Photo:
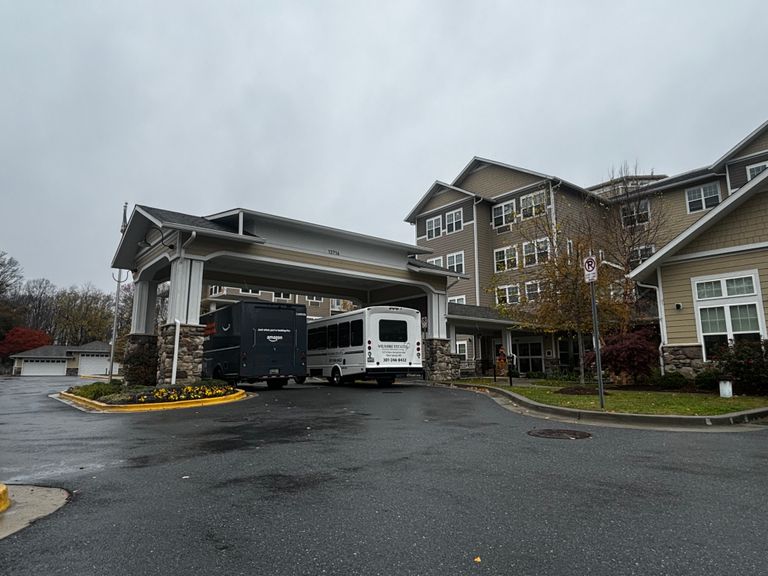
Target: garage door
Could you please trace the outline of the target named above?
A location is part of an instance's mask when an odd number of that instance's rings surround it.
[[[79,371],[79,375],[103,375],[108,374],[109,364],[109,357],[105,355],[87,354],[80,354]]]
[[[21,375],[32,376],[66,376],[66,360],[36,360],[24,359],[22,366]]]

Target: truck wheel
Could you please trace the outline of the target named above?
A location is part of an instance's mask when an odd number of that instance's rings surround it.
[[[297,377],[294,377],[294,382],[297,384],[304,384],[304,383],[306,380],[306,376],[301,376]]]
[[[334,368],[332,372],[331,378],[329,380],[331,384],[336,385],[340,385],[342,382],[342,376],[340,371],[338,368]]]
[[[275,390],[282,389],[287,383],[287,379],[278,379],[274,380],[267,380],[267,386],[269,390]]]
[[[386,387],[390,386],[394,383],[394,379],[390,378],[381,378],[376,380],[379,387]]]

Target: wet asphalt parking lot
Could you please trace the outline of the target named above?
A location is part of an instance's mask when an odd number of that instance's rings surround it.
[[[0,378],[0,482],[63,487],[73,493],[70,504],[0,542],[0,573],[7,575],[45,574],[112,575],[187,575],[191,574],[338,575],[620,575],[765,573],[768,553],[765,541],[768,513],[768,429],[737,433],[668,432],[565,424],[513,414],[482,394],[408,383],[383,390],[372,385],[289,387],[280,391],[257,390],[258,396],[234,404],[156,413],[124,414],[85,414],[47,396],[72,384],[76,379]],[[582,440],[542,439],[526,434],[536,428],[567,428],[590,432],[593,437]]]

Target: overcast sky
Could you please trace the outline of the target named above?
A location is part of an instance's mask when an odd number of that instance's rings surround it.
[[[414,230],[402,220],[435,179],[451,181],[475,154],[554,175],[585,186],[604,180],[612,167],[628,161],[644,171],[672,174],[711,163],[768,118],[768,78],[763,69],[768,51],[768,1],[556,2],[278,1],[0,1],[0,248],[21,261],[26,278],[46,277],[61,286],[89,282],[111,290],[110,262],[118,242],[123,201],[201,215],[243,207],[412,243]]]

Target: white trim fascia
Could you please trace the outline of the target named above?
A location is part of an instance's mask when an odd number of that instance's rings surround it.
[[[479,271],[479,258],[478,235],[477,226],[473,226],[473,249],[474,253],[475,285],[475,304],[479,306],[480,304],[480,294]],[[477,202],[473,202],[473,222],[477,222],[477,212],[476,210]]]
[[[141,206],[134,206],[134,212],[138,212],[149,220],[158,227],[162,229],[162,222],[158,220],[140,207]],[[129,223],[130,226],[130,220]]]
[[[424,273],[430,275],[442,276],[447,277],[456,278],[460,280],[467,280],[471,278],[463,273],[458,273],[448,269],[444,272],[440,270],[436,270],[432,269],[416,267],[414,266],[408,265],[407,268],[412,271],[419,273]]]
[[[244,215],[242,211],[238,211],[238,233],[239,235],[243,235],[244,229]]]
[[[740,188],[738,192],[729,196],[717,206],[712,209],[657,252],[654,256],[647,260],[629,274],[630,279],[636,279],[649,270],[662,264],[673,254],[704,229],[708,227],[725,212],[727,215],[732,207],[736,207],[747,200],[753,190],[761,183],[768,180],[768,169]]]
[[[676,189],[703,180],[724,177],[723,173],[710,172],[698,176],[694,176],[689,179],[663,184],[664,180],[660,180],[656,183],[648,185],[650,189],[640,189],[632,193],[638,196],[650,195],[670,189]],[[694,173],[703,169],[699,168],[671,176],[665,179],[666,180],[680,177],[688,173]],[[617,199],[611,199],[608,203],[615,203]]]
[[[728,167],[729,166],[726,166],[725,171],[726,180],[726,184],[729,197],[732,193],[733,195],[734,190],[732,187],[730,177],[730,171]]]
[[[749,173],[750,169],[755,167],[762,166],[768,166],[768,159],[766,159],[761,161],[745,166],[745,168],[747,176],[747,181],[749,181],[757,177],[754,177],[750,178]]]
[[[426,217],[430,214],[444,210],[458,204],[462,203],[467,202],[467,199],[459,199],[454,201],[443,206],[437,207],[424,212],[421,212],[416,215],[415,218]]]
[[[449,184],[436,180],[419,200],[414,207],[408,214],[404,220],[406,222],[411,222],[419,213],[418,211],[428,198],[435,194],[437,188],[441,187],[465,194],[473,198],[476,195],[451,184]]]
[[[710,165],[710,169],[713,169],[722,163],[730,160],[730,156],[734,154],[741,148],[747,144],[768,126],[768,119],[759,126],[715,162]]]
[[[734,254],[744,252],[768,248],[768,241],[744,245],[740,245],[736,246],[684,254],[668,258],[666,262],[681,262],[730,254]]]
[[[765,149],[742,156],[727,160],[727,166],[730,166],[736,163],[742,162],[756,157],[768,154],[768,149]]]

